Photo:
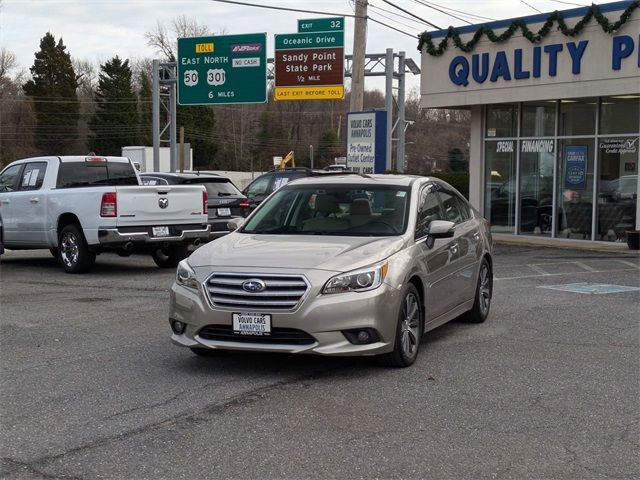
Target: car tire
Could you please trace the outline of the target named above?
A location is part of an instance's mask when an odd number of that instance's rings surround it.
[[[424,315],[419,293],[414,284],[409,283],[403,294],[401,304],[398,315],[393,351],[382,356],[381,360],[383,364],[390,367],[401,368],[407,367],[413,364],[417,357],[424,328]]]
[[[218,357],[226,355],[228,351],[217,349],[202,348],[194,347],[190,347],[190,350],[196,355],[200,357]]]
[[[57,248],[50,248],[49,250],[51,254],[54,258],[59,259],[59,249]]]
[[[463,318],[468,322],[473,323],[482,323],[487,319],[491,304],[493,285],[493,276],[491,267],[487,259],[484,257],[480,265],[473,306],[471,310],[466,313]]]
[[[151,251],[151,256],[158,267],[163,268],[172,268],[177,266],[179,262],[188,256],[188,246],[184,245],[171,245],[169,246],[155,249]]]
[[[58,241],[59,249],[58,259],[63,269],[68,273],[83,273],[89,271],[93,266],[97,255],[89,249],[84,236],[78,225],[71,224],[66,226],[61,230]]]

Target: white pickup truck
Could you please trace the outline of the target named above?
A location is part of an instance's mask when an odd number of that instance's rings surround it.
[[[104,251],[114,251],[123,257],[140,250],[149,251],[159,267],[173,267],[188,254],[188,246],[209,238],[209,227],[207,223],[207,195],[203,185],[183,185],[141,186],[137,172],[129,159],[121,157],[79,156],[57,157],[52,156],[23,159],[13,162],[0,172],[0,214],[2,218],[2,242],[7,249],[34,249],[49,248],[66,272],[77,273],[88,271],[94,264],[96,255]]]

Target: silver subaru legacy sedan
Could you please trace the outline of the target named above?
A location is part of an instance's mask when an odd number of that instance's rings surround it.
[[[407,367],[416,360],[422,334],[460,315],[472,322],[483,322],[488,316],[492,294],[492,241],[487,222],[453,187],[435,178],[406,176],[342,174],[299,179],[276,191],[234,232],[202,247],[180,263],[170,297],[170,322],[173,342],[204,356],[213,354],[217,349],[338,355],[377,355],[390,366]]]

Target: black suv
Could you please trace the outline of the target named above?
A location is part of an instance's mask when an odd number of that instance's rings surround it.
[[[248,199],[253,209],[258,205],[268,196],[274,191],[288,183],[299,178],[324,175],[351,173],[345,166],[338,169],[328,167],[322,170],[312,169],[304,167],[294,167],[281,170],[277,170],[271,171],[260,176],[253,180],[243,191],[244,194]]]
[[[142,185],[162,185],[201,184],[206,187],[208,199],[208,222],[211,226],[210,239],[214,239],[229,233],[228,222],[234,218],[242,218],[247,216],[250,210],[248,201],[246,196],[242,194],[228,178],[215,174],[195,172],[175,173],[146,172],[140,174]]]

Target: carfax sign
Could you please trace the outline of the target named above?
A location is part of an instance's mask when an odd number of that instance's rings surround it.
[[[263,103],[267,101],[266,33],[187,38],[178,39],[177,79],[178,93],[178,104],[183,105],[236,104],[247,103]]]
[[[364,174],[384,173],[386,169],[386,111],[371,111],[367,112],[348,113],[347,120],[347,157],[346,166],[355,172]]]
[[[578,189],[584,189],[586,185],[588,150],[586,145],[565,146],[565,188]]]

